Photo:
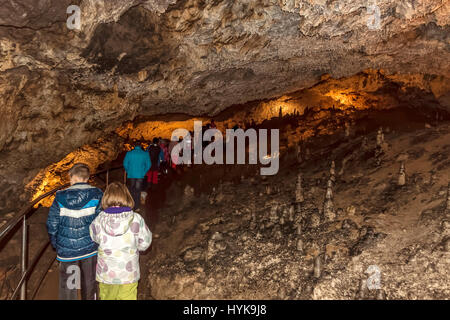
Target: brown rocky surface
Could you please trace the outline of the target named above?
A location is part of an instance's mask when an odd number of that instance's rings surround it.
[[[197,165],[183,168],[181,175],[161,180],[160,189],[150,191],[143,216],[154,233],[152,249],[139,257],[142,273],[138,295],[142,299],[346,299],[448,299],[450,295],[448,276],[449,258],[450,140],[449,113],[443,112],[435,119],[436,110],[416,105],[379,108],[333,107],[329,104],[313,107],[302,114],[290,114],[263,120],[258,126],[280,129],[280,171],[275,176],[260,176],[258,165]],[[60,176],[75,158],[84,159],[96,166],[116,156],[125,134],[153,134],[154,123],[145,121],[138,124],[131,124],[121,131],[102,140],[74,151],[60,162],[48,168],[49,176],[36,183]],[[20,231],[2,250],[0,262],[0,298],[8,295],[19,277]],[[34,252],[47,237],[45,223],[48,209],[40,208],[30,219],[30,251]],[[57,298],[57,277],[53,271],[45,281],[38,298]],[[29,283],[30,294],[53,252],[49,250]],[[380,271],[381,290],[367,289],[366,280]],[[398,185],[400,163],[404,163],[406,177],[404,186]],[[160,218],[155,220],[155,203],[164,204],[156,215]],[[301,188],[297,181],[301,174]]]
[[[447,121],[427,128],[420,117],[412,117],[413,109],[398,111],[369,112],[366,116],[328,111],[326,116],[316,122],[304,117],[296,125],[316,132],[315,137],[305,142],[312,152],[300,162],[292,155],[294,146],[282,153],[280,171],[276,176],[262,177],[253,166],[209,166],[188,169],[184,179],[167,190],[167,201],[160,213],[160,223],[150,228],[157,234],[151,254],[142,257],[141,264],[146,271],[139,291],[142,298],[167,299],[448,299],[450,295],[448,271],[450,261],[449,240],[448,182],[450,177],[449,155],[450,128]],[[329,180],[334,181],[331,185],[335,216],[325,215],[324,202]],[[385,146],[382,156],[376,156],[378,126],[383,126]],[[401,161],[405,162],[406,184],[398,187],[398,172]],[[301,173],[303,194],[301,201],[296,200],[297,173]],[[377,275],[381,277],[379,289],[368,286],[366,280]],[[352,134],[346,137],[343,119],[353,119]],[[183,189],[193,188],[196,196],[186,199]],[[335,130],[327,133],[319,128],[324,126]],[[335,161],[335,170],[330,168],[331,159]],[[368,145],[363,148],[364,137]],[[291,143],[285,142],[282,149]]]
[[[379,29],[375,29],[368,10],[372,10],[368,1],[278,0],[239,1],[165,0],[76,0],[11,0],[0,2],[0,107],[2,118],[0,129],[0,184],[2,188],[0,212],[17,207],[19,194],[22,203],[32,195],[22,190],[44,168],[61,160],[77,148],[93,143],[138,115],[155,115],[182,113],[193,116],[217,114],[228,106],[256,100],[279,97],[315,85],[325,73],[334,78],[349,77],[369,68],[382,70],[391,77],[410,78],[412,86],[420,91],[424,86],[442,105],[448,107],[449,43],[449,2],[440,0],[402,1],[378,0],[377,4],[381,12]],[[80,5],[81,11],[81,30],[69,30],[66,25],[68,4]]]

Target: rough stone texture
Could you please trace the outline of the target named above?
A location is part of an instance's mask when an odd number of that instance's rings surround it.
[[[182,113],[193,115],[216,114],[230,105],[280,96],[318,83],[324,73],[336,78],[353,75],[368,68],[383,69],[388,74],[413,84],[416,93],[429,92],[443,105],[448,105],[448,82],[445,78],[449,73],[449,3],[438,0],[426,1],[377,1],[381,12],[381,28],[377,30],[368,29],[367,1],[279,0],[238,1],[164,0],[133,1],[111,0],[11,0],[0,2],[0,109],[2,117],[0,128],[0,182],[2,194],[0,212],[17,205],[17,196],[40,170],[59,160],[77,148],[90,143],[140,114],[152,115]],[[66,8],[71,3],[81,7],[81,31],[69,30],[66,25]]]
[[[450,223],[445,215],[450,168],[447,158],[450,152],[447,147],[450,136],[450,126],[447,121],[434,128],[425,128],[420,120],[421,128],[414,131],[405,128],[414,122],[407,123],[399,120],[385,134],[390,146],[385,155],[386,161],[374,169],[375,156],[374,152],[353,152],[365,135],[372,150],[376,145],[377,130],[380,124],[375,120],[368,132],[361,131],[365,119],[355,119],[356,136],[349,140],[345,136],[345,121],[353,117],[330,113],[314,124],[315,128],[340,126],[338,130],[324,137],[316,135],[311,140],[311,159],[298,164],[295,158],[289,161],[283,158],[280,174],[265,179],[255,176],[258,180],[266,182],[280,191],[267,196],[264,183],[250,184],[234,184],[231,189],[228,182],[218,182],[217,176],[210,180],[210,189],[222,185],[223,193],[234,200],[211,205],[206,197],[198,197],[194,206],[182,208],[183,216],[173,225],[166,224],[177,211],[179,198],[169,199],[161,213],[162,221],[156,228],[161,237],[155,244],[151,256],[141,257],[148,273],[140,282],[142,296],[158,299],[386,299],[448,299],[450,295],[450,284],[448,280]],[[323,184],[328,175],[330,157],[338,164],[343,157],[350,154],[351,169],[341,175],[334,185],[334,203],[340,212],[332,222],[320,218],[318,208],[322,206],[326,189]],[[397,185],[398,159],[403,153],[412,154],[419,148],[426,148],[425,152],[407,160],[411,182],[400,189]],[[293,217],[289,217],[294,203],[298,169],[302,171],[303,187],[307,196]],[[432,185],[427,179],[414,179],[414,176],[425,175],[443,166]],[[223,173],[225,179],[240,177],[245,169],[235,167]],[[368,287],[367,280],[379,272],[380,289]],[[192,169],[191,177],[195,179],[198,174],[195,170],[212,172],[220,169],[204,167]],[[167,190],[168,195],[183,191],[184,184]],[[394,119],[391,113],[378,117],[372,112],[371,119]],[[306,123],[300,121],[297,126],[314,126],[305,118]]]

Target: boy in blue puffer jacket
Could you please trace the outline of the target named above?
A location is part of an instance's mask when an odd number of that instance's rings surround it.
[[[90,173],[89,167],[82,163],[77,163],[69,171],[71,187],[57,192],[48,216],[47,227],[51,242],[57,253],[57,259],[60,263],[59,300],[77,300],[77,289],[81,289],[81,296],[83,300],[96,300],[97,288],[95,278],[96,270],[98,245],[91,240],[89,226],[101,211],[101,201],[103,194],[101,190],[88,184]]]

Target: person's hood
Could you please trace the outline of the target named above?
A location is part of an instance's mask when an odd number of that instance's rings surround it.
[[[125,207],[113,207],[105,210],[100,216],[100,224],[105,233],[111,236],[120,236],[126,233],[130,228],[132,222],[134,218],[134,214],[131,208]]]
[[[97,202],[92,205],[96,206],[100,199],[102,195],[100,190],[92,186],[87,183],[77,183],[64,190],[58,191],[56,195],[56,199],[63,207],[76,210],[85,207],[90,202],[94,200]]]

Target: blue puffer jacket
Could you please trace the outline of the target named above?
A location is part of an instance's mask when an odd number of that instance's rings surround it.
[[[123,161],[123,165],[127,173],[127,177],[130,178],[140,179],[144,178],[144,177],[151,166],[151,162],[149,152],[144,151],[139,145],[132,150],[127,153]]]
[[[84,259],[96,255],[98,247],[96,243],[91,240],[89,228],[91,223],[101,211],[101,201],[103,194],[101,190],[86,183],[77,183],[66,189],[57,192],[53,203],[50,209],[47,222],[47,227],[51,242],[57,253],[57,260],[65,262]]]

